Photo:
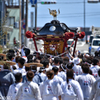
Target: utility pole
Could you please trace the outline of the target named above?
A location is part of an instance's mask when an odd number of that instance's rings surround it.
[[[36,1],[35,8],[35,31],[37,27],[37,3]]]
[[[86,7],[85,0],[84,1],[84,31],[85,33],[85,29],[86,19],[86,9],[85,11]],[[87,42],[87,34],[86,36],[86,44]]]
[[[19,48],[21,48],[21,0],[19,0],[19,7],[20,11],[19,16],[20,16],[19,27]]]
[[[85,30],[85,0],[84,1],[84,32]]]
[[[31,12],[31,32],[33,30],[33,26],[34,14],[35,13]]]
[[[24,0],[22,0],[22,20],[24,20]],[[24,32],[25,32],[23,28],[22,29],[21,35],[22,39],[21,44],[24,44]],[[22,23],[23,23],[23,22],[22,21]]]
[[[26,0],[26,9],[25,22],[25,34],[28,30],[28,0]],[[25,44],[27,47],[27,38],[25,36]]]

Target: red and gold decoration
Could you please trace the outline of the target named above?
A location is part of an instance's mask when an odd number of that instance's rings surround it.
[[[79,39],[83,39],[85,35],[85,32],[76,33],[76,34],[73,32],[66,32],[62,35],[54,36],[56,35],[36,35],[36,34],[29,31],[27,31],[25,35],[27,38],[33,38],[34,43],[36,51],[38,51],[37,44],[36,45],[36,40],[42,39],[44,42],[43,46],[44,44],[44,52],[47,53],[55,55],[56,52],[60,53],[59,54],[64,52],[65,50],[66,45],[67,47],[67,41],[70,39],[74,39],[75,40],[74,53],[75,51],[77,41],[78,37]]]

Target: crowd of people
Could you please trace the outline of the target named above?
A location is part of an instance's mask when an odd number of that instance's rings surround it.
[[[99,80],[100,74],[100,57],[96,55],[97,56],[92,56],[89,54],[83,54],[77,51],[75,52],[75,56],[74,58],[71,54],[70,49],[67,49],[67,51],[62,57],[61,55],[53,56],[49,54],[39,53],[41,52],[35,52],[31,55],[29,51],[25,52],[23,46],[20,53],[19,50],[10,50],[5,54],[0,54],[0,100],[100,100],[100,78]]]

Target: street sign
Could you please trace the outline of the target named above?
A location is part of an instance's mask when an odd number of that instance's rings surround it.
[[[37,3],[37,0],[30,0],[31,4],[33,5]]]
[[[22,27],[24,30],[26,27],[26,25],[24,23]]]

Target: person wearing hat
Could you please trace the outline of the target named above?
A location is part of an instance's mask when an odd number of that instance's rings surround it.
[[[15,74],[19,72],[23,74],[22,75],[23,77],[26,73],[24,66],[25,62],[25,60],[23,58],[19,58],[18,61],[18,67],[20,67],[12,72]]]
[[[32,81],[33,77],[34,77],[34,73],[32,71],[28,71],[26,77],[27,75],[27,80],[29,80],[20,87],[15,99],[16,100],[21,100],[20,97],[22,97],[22,100],[43,100],[41,99],[40,90],[37,84]]]
[[[15,100],[15,98],[18,92],[19,88],[23,85],[22,80],[22,74],[21,73],[17,73],[13,76],[15,76],[15,83],[11,85],[10,84],[9,90],[7,96],[7,100]],[[20,99],[21,100],[22,100],[21,96]]]
[[[82,69],[80,65],[79,65],[81,61],[80,60],[80,59],[76,57],[76,58],[73,59],[74,66],[72,67],[74,68],[72,68],[77,76],[82,74]]]
[[[10,69],[10,65],[14,65],[15,63],[14,62],[2,61],[1,63],[0,61],[0,65],[3,65],[3,69],[4,70],[0,71],[0,92],[3,98],[4,96],[4,99],[7,95],[9,88],[9,86],[15,82],[15,78],[13,74],[11,73]]]
[[[79,83],[83,92],[84,98],[84,100],[89,100],[89,98],[92,86],[96,80],[95,79],[92,75],[89,74],[89,65],[87,64],[82,64],[82,68],[83,74],[76,77],[76,79]]]
[[[54,76],[54,71],[52,70],[50,70],[46,72],[47,80],[41,83],[40,85],[40,89],[42,100],[61,100],[62,90],[60,84],[56,81],[53,80]]]

